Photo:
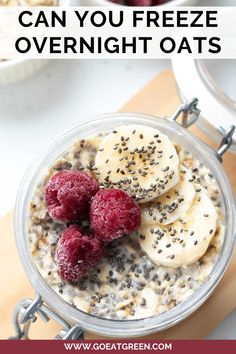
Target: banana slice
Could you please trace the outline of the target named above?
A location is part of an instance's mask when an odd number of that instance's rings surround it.
[[[191,171],[180,165],[180,178],[178,184],[173,188],[167,192],[163,194],[154,201],[150,203],[143,205],[141,214],[142,218],[142,224],[151,225],[158,223],[165,225],[171,224],[179,218],[185,216],[191,205],[193,201],[195,194],[195,189],[194,185]]]
[[[168,226],[156,225],[151,227],[146,225],[141,225],[138,231],[139,233],[139,240],[141,248],[146,252],[149,257],[155,264],[177,268],[178,267],[191,264],[200,259],[205,253],[216,231],[218,217],[214,206],[203,187],[202,189],[198,188],[192,205],[188,212],[187,216]]]
[[[126,126],[121,126],[106,136],[102,141],[95,159],[95,167],[98,180],[103,187],[118,188],[122,189],[141,203],[153,200],[170,189],[178,183],[179,179],[179,159],[173,144],[166,135],[162,134],[156,129],[147,126],[135,125],[130,125]]]
[[[159,298],[155,292],[155,291],[148,287],[142,290],[140,298],[140,306],[135,307],[135,313],[132,317],[132,319],[139,319],[148,317],[152,316],[154,312],[158,309],[159,302]]]

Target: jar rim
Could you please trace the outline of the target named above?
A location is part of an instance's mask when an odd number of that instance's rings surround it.
[[[145,335],[163,330],[179,322],[187,317],[194,311],[204,302],[214,289],[223,275],[230,260],[233,250],[235,242],[235,203],[233,195],[228,179],[215,155],[211,149],[190,132],[175,122],[149,115],[132,113],[112,113],[94,117],[86,123],[78,125],[47,145],[38,155],[31,164],[22,181],[18,194],[16,202],[14,219],[15,237],[18,250],[24,269],[30,280],[33,286],[47,304],[70,323],[75,323],[80,325],[84,329],[104,336],[123,337]],[[75,139],[80,139],[83,134],[92,135],[91,133],[87,134],[89,130],[98,133],[105,130],[100,128],[104,125],[109,130],[123,124],[135,124],[150,125],[163,131],[167,130],[174,136],[182,141],[189,144],[192,148],[191,152],[194,151],[202,157],[208,168],[214,173],[220,189],[224,208],[226,230],[222,249],[217,259],[210,277],[187,299],[173,308],[163,313],[142,319],[132,320],[116,320],[99,318],[74,308],[64,300],[48,285],[39,272],[30,253],[27,240],[27,234],[28,206],[38,180],[38,176],[42,177],[42,170],[53,162],[52,157],[53,152],[55,156],[54,160],[60,156],[66,149],[64,145],[67,141],[68,146],[72,145]],[[60,154],[56,155],[57,149],[61,149],[63,144],[64,147]]]

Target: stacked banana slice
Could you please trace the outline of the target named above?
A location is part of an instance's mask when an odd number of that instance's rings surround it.
[[[138,125],[129,125],[120,127],[108,134],[101,142],[95,160],[95,172],[100,183],[103,187],[120,188],[124,190],[139,202],[142,210],[142,216],[141,225],[138,231],[140,245],[155,264],[177,268],[181,266],[194,263],[204,255],[216,231],[218,215],[214,206],[203,187],[195,183],[191,171],[180,164],[178,155],[174,146],[167,136],[150,127]]]
[[[179,176],[180,176],[178,184],[170,190],[162,195],[154,201],[149,203],[145,204],[142,209],[142,224],[151,225],[156,223],[160,224],[165,225],[171,224],[179,218],[185,216],[189,209],[193,201],[196,192],[194,186],[191,172],[183,166],[180,166]]]
[[[179,180],[179,173],[178,171],[179,159],[175,149],[172,143],[167,136],[162,134],[157,130],[150,127],[138,125],[131,125],[127,126],[122,126],[118,128],[104,138],[101,143],[95,160],[96,172],[99,182],[105,187],[110,187],[123,189],[141,203],[147,202],[156,198],[176,185]]]

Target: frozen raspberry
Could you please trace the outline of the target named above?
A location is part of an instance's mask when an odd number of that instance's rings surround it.
[[[83,231],[76,225],[71,225],[64,231],[59,241],[56,254],[56,262],[58,266],[58,271],[60,275],[65,281],[72,282],[76,282],[85,276],[96,264],[103,256],[103,245],[98,239],[85,235]]]
[[[140,209],[136,202],[126,193],[122,190],[116,189],[105,189],[99,191],[92,200],[91,205],[90,212],[90,216],[91,226],[93,231],[98,238],[103,241],[110,241],[112,240],[128,234],[136,230],[140,223],[141,216]]]
[[[87,214],[89,210],[89,206],[91,198],[98,192],[99,188],[99,184],[92,177],[87,174],[83,172],[75,171],[60,171],[50,178],[50,179],[46,186],[46,200],[49,214],[53,220],[65,222],[68,221],[74,221],[79,219]]]
[[[127,0],[126,3],[126,5],[131,6],[150,6],[151,4],[151,0]]]
[[[167,0],[152,0],[151,3],[152,6],[155,6],[164,4],[169,1]]]

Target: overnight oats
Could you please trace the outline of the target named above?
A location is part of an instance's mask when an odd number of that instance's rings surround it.
[[[130,124],[77,141],[49,167],[47,175],[41,178],[34,192],[30,205],[28,232],[29,246],[34,261],[40,273],[51,288],[72,306],[96,317],[119,320],[131,320],[149,317],[167,311],[190,297],[206,281],[213,269],[221,249],[224,237],[224,226],[222,220],[220,200],[220,190],[212,172],[201,162],[158,130],[147,126]]]

